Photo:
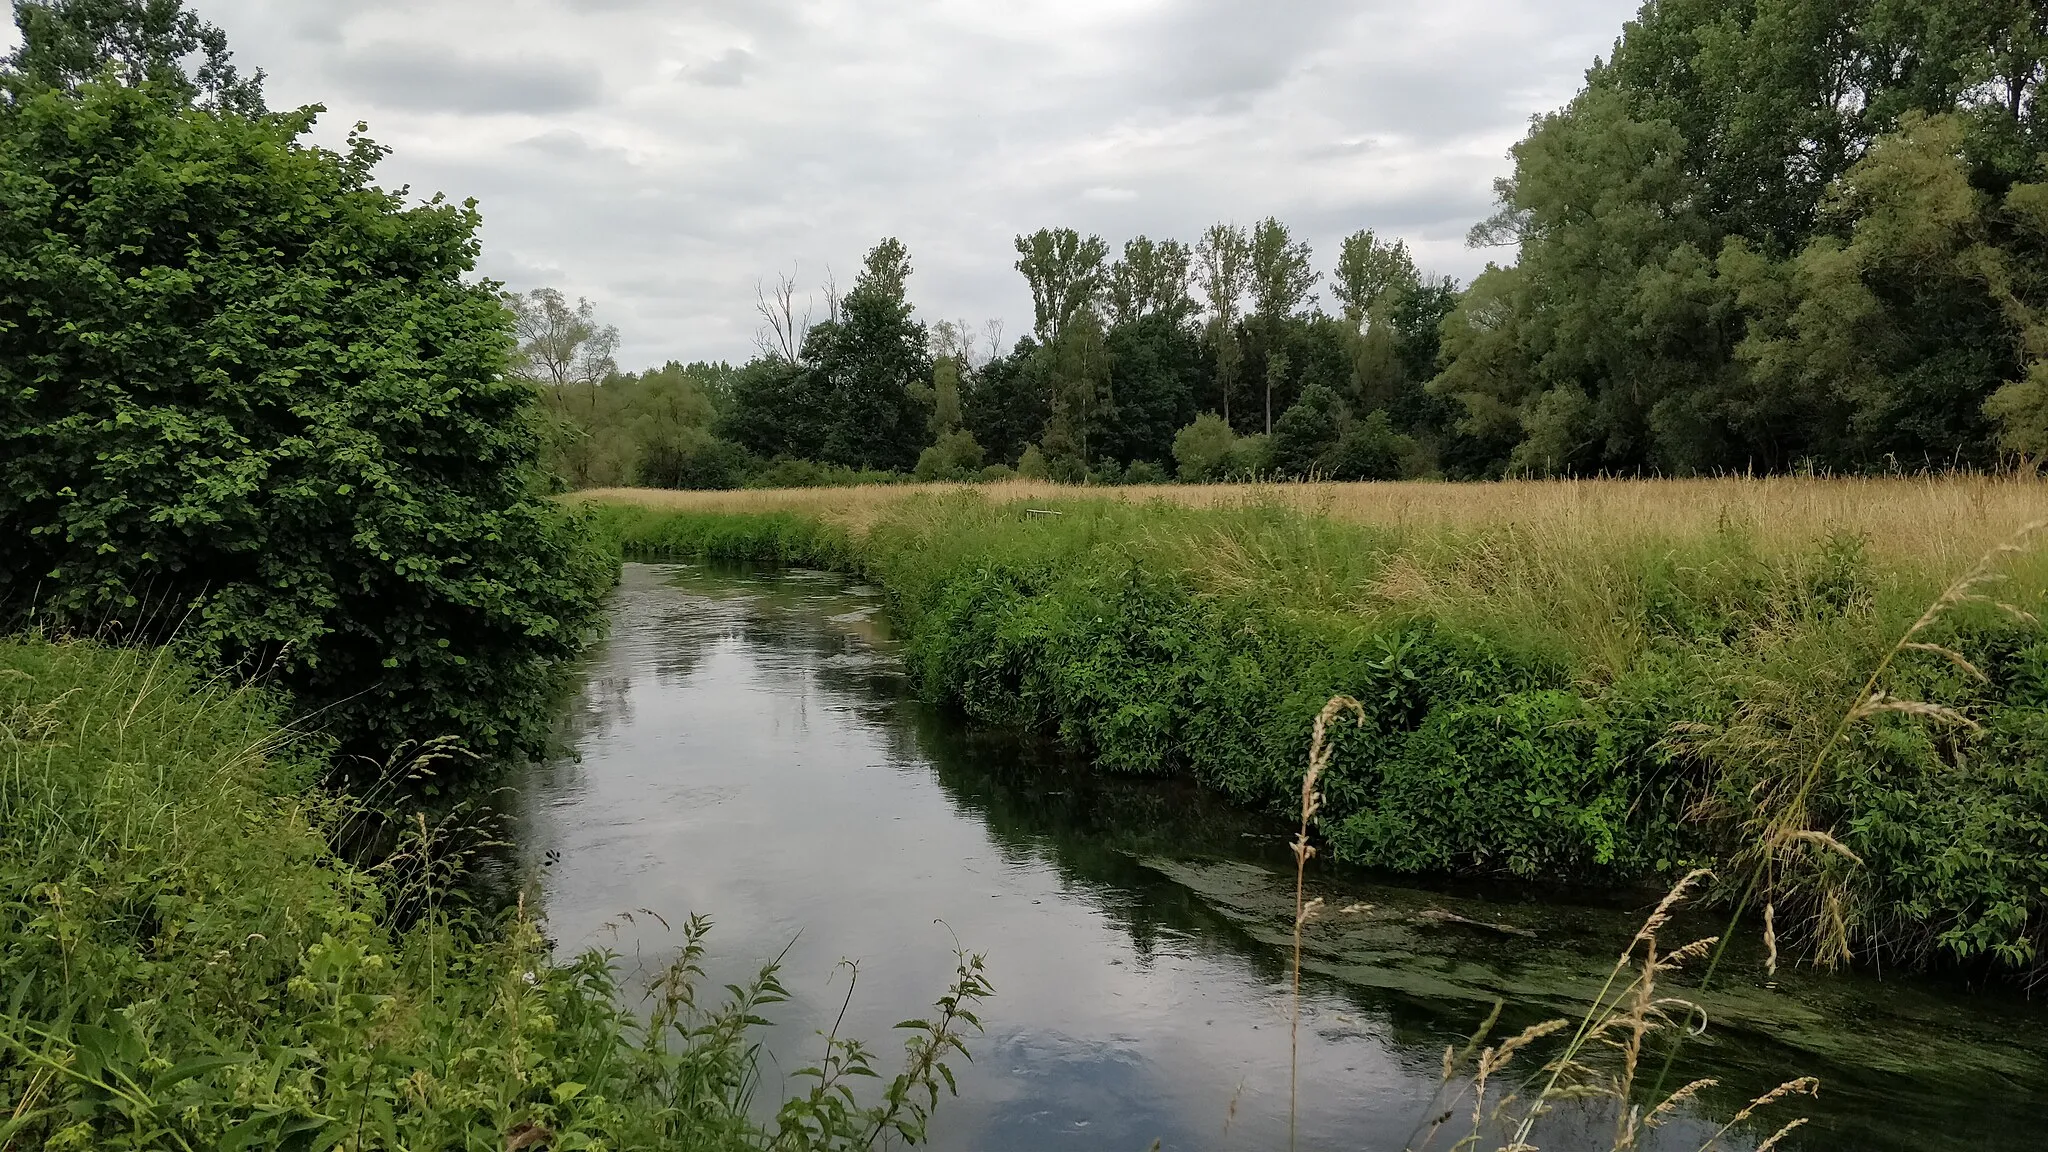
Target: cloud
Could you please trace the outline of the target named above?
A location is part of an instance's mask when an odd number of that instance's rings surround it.
[[[711,61],[685,68],[683,74],[692,83],[708,87],[738,87],[742,85],[748,72],[752,69],[755,59],[751,53],[741,48],[730,48]]]
[[[1009,239],[1044,225],[1100,233],[1116,251],[1133,234],[1190,239],[1210,222],[1278,216],[1311,243],[1326,270],[1343,235],[1364,226],[1407,239],[1427,269],[1468,278],[1500,251],[1473,252],[1461,244],[1531,116],[1565,102],[1640,0],[1301,0],[1259,5],[1236,0],[837,0],[188,0],[228,33],[240,65],[267,69],[272,105],[327,104],[317,139],[333,144],[360,118],[393,153],[379,171],[389,185],[479,199],[484,217],[482,270],[522,289],[547,284],[590,299],[623,333],[623,363],[746,357],[752,349],[754,283],[793,266],[804,291],[820,296],[828,267],[843,291],[877,238],[898,235],[913,253],[912,298],[924,318],[1004,318],[1011,333],[1029,329],[1030,306]]]
[[[388,42],[345,51],[330,65],[330,74],[348,91],[373,107],[420,112],[455,112],[479,114],[566,112],[590,107],[600,102],[603,89],[595,66],[534,55],[493,59],[467,57],[425,45]]]

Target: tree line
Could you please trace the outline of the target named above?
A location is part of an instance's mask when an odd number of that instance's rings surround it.
[[[1403,242],[1362,231],[1347,239],[1329,276],[1336,312],[1320,307],[1309,246],[1275,218],[1251,226],[1215,225],[1194,244],[1139,236],[1113,258],[1103,238],[1055,227],[1016,237],[1017,264],[1033,299],[1033,329],[1005,348],[999,325],[919,321],[909,300],[910,256],[900,241],[886,238],[869,252],[850,291],[828,294],[822,320],[799,313],[789,278],[761,294],[761,352],[745,364],[670,364],[648,373],[620,373],[609,357],[617,334],[596,322],[593,307],[545,289],[507,299],[522,319],[529,378],[548,395],[559,469],[570,484],[639,483],[703,486],[910,475],[926,479],[970,479],[1016,472],[1075,481],[1211,479],[1276,471],[1374,479],[1441,470],[1477,474],[1450,403],[1428,393],[1442,322],[1460,296],[1455,281],[1421,275]]]
[[[890,474],[961,478],[1014,470],[1066,479],[1211,479],[1236,475],[1373,477],[1819,470],[1857,472],[1993,466],[2048,451],[2048,187],[2040,106],[2048,44],[2048,9],[2030,0],[1665,0],[1645,5],[1567,107],[1535,119],[1471,244],[1513,250],[1467,285],[1420,273],[1405,243],[1363,229],[1343,241],[1327,269],[1279,219],[1211,226],[1192,242],[1135,237],[1114,254],[1104,238],[1052,227],[1015,238],[1015,263],[1033,300],[1032,330],[1006,349],[964,324],[918,321],[906,294],[912,263],[900,241],[883,240],[817,324],[797,314],[789,280],[762,294],[763,351],[745,365],[677,365],[627,378],[614,407],[638,410],[624,392],[691,384],[694,422],[669,424],[634,414],[596,425],[556,404],[558,451],[605,455],[614,481],[703,485]]]

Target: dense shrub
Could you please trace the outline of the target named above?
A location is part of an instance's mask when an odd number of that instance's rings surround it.
[[[477,212],[436,199],[413,207],[369,182],[381,149],[358,136],[343,153],[304,145],[313,111],[248,116],[184,105],[150,88],[94,83],[25,96],[0,119],[0,539],[0,608],[7,618],[98,630],[172,629],[210,657],[272,670],[322,722],[364,748],[452,733],[487,751],[532,748],[545,734],[553,662],[576,652],[593,626],[609,572],[571,516],[535,494],[532,391],[503,377],[512,348],[509,318],[490,283],[473,282]]]
[[[1780,890],[1778,930],[1787,950],[1812,944],[1796,913],[1840,914],[1859,950],[1892,963],[1968,962],[2029,971],[2040,965],[2048,907],[2048,644],[2041,627],[1980,604],[1921,635],[1953,647],[1985,681],[1935,651],[1905,650],[1883,682],[1895,696],[1963,709],[1974,730],[1889,711],[1862,720],[1837,744],[1832,733],[1871,670],[1942,588],[1913,564],[1878,564],[1858,539],[1840,536],[1783,550],[1748,529],[1603,542],[1542,538],[1512,526],[1489,532],[1348,525],[1271,506],[1216,512],[1065,499],[1048,518],[967,496],[905,499],[860,536],[764,516],[692,518],[666,530],[659,512],[609,510],[628,555],[760,555],[855,570],[886,588],[920,690],[982,722],[1053,731],[1106,771],[1181,774],[1276,815],[1298,806],[1304,744],[1317,711],[1336,692],[1361,700],[1367,723],[1338,728],[1319,829],[1335,859],[1408,872],[1499,873],[1630,887],[1718,859],[1734,893],[1751,873],[1753,819],[1829,746],[1809,817],[1856,858],[1820,851],[1827,888],[1792,883]],[[2037,610],[2048,594],[2048,556],[2015,561],[1998,596]]]
[[[680,489],[730,489],[744,486],[752,472],[753,462],[743,448],[698,429],[682,428],[646,445],[638,467],[637,481],[646,486]]]
[[[914,471],[915,479],[922,481],[952,480],[961,481],[977,478],[983,466],[984,452],[970,432],[957,429],[942,436],[931,446],[922,451]]]
[[[1223,475],[1236,437],[1228,425],[1216,413],[1204,413],[1176,434],[1172,446],[1179,479],[1189,483],[1220,479]]]

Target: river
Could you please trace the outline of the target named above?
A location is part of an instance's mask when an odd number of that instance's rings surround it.
[[[585,686],[562,722],[566,754],[518,781],[520,851],[537,872],[550,933],[563,950],[612,947],[631,971],[651,971],[673,954],[682,917],[708,914],[713,981],[739,980],[777,954],[794,999],[773,1009],[763,1098],[774,1096],[778,1077],[813,1060],[858,971],[844,1030],[869,1039],[889,1070],[900,1050],[890,1025],[923,1012],[951,977],[954,940],[986,955],[996,995],[930,1135],[938,1150],[1285,1148],[1289,1092],[1290,830],[1172,782],[1103,778],[1035,739],[978,730],[909,693],[876,591],[823,573],[629,564],[614,598],[612,635],[587,663]],[[1653,899],[1590,900],[1491,886],[1417,887],[1313,864],[1311,886],[1330,913],[1311,924],[1300,1034],[1299,1147],[1396,1152],[1430,1111],[1446,1043],[1461,1043],[1501,998],[1505,1029],[1580,1010]],[[1948,984],[1783,972],[1773,981],[1741,958],[1705,997],[1710,1031],[1681,1048],[1669,1084],[1709,1075],[1723,1081],[1658,1132],[1650,1147],[1693,1150],[1751,1095],[1796,1074],[1821,1077],[1821,1095],[1775,1106],[1812,1119],[1780,1148],[1923,1151],[2041,1148],[2048,1135],[2048,1013],[2008,990],[1974,994]],[[1599,1116],[1565,1109],[1537,1129],[1545,1149],[1602,1148]],[[1750,1150],[1771,1129],[1744,1127],[1723,1146]],[[1695,917],[1670,930],[1707,935],[1721,927]]]

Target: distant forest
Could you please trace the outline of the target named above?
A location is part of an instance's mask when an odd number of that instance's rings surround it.
[[[549,394],[557,468],[568,483],[698,487],[1025,475],[1107,482],[1318,476],[1335,479],[1987,468],[2048,453],[2048,139],[2041,116],[2048,6],[2033,0],[1663,0],[1646,4],[1568,107],[1536,118],[1469,243],[1504,253],[1468,286],[1421,271],[1402,241],[1362,230],[1344,240],[1327,267],[1278,219],[1212,226],[1190,242],[1136,237],[1114,252],[1104,238],[1053,227],[1015,238],[1015,263],[1034,300],[1033,328],[1005,348],[999,327],[916,320],[908,296],[911,256],[894,238],[875,245],[851,288],[811,316],[786,278],[760,291],[761,353],[745,365],[673,364],[639,375],[615,371],[616,334],[547,289],[516,298],[531,375]]]

